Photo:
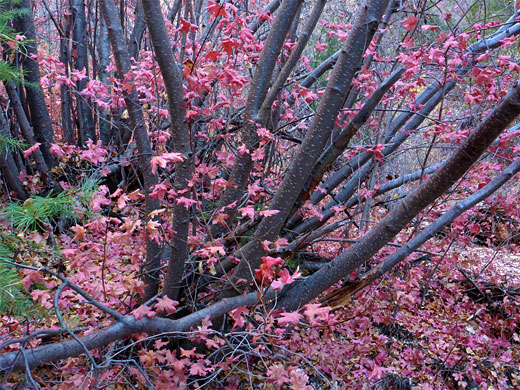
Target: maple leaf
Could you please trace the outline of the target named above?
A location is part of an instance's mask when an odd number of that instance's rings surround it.
[[[231,56],[233,53],[233,49],[235,48],[239,48],[241,45],[239,41],[236,38],[232,38],[226,37],[221,40],[220,47],[225,51],[228,56]]]
[[[476,62],[479,63],[487,60],[488,58],[489,60],[489,52],[487,52],[481,55],[476,58]]]
[[[205,376],[208,371],[209,370],[200,363],[198,362],[193,364],[192,364],[189,371],[191,375]]]
[[[165,154],[158,156],[151,157],[150,164],[152,168],[152,172],[154,175],[157,174],[157,166],[158,166],[162,168],[166,168],[168,162],[179,162],[183,160],[183,155],[180,153],[165,153]]]
[[[236,327],[241,328],[245,325],[245,321],[243,317],[242,318],[242,314],[247,314],[249,313],[249,309],[245,306],[241,306],[231,311],[231,316],[235,322],[233,326],[232,330],[236,328]]]
[[[66,154],[63,148],[56,144],[51,144],[49,152],[53,154],[59,158],[66,156]]]
[[[199,114],[199,112],[195,110],[187,110],[185,116],[185,120],[188,121],[192,119],[197,117]]]
[[[292,369],[289,374],[289,381],[292,390],[312,390],[312,387],[308,385],[308,376],[304,371],[299,368],[295,369]]]
[[[80,71],[76,70],[72,70],[71,72],[72,80],[75,81],[80,81],[87,77],[86,74],[86,68],[84,68]]]
[[[514,44],[515,40],[516,40],[516,36],[513,35],[500,41],[500,44],[505,48],[509,47],[510,45]]]
[[[252,161],[259,161],[263,160],[264,156],[264,150],[263,148],[259,148],[255,150],[254,150],[251,156]]]
[[[136,309],[131,312],[131,313],[134,317],[136,320],[140,320],[146,316],[147,317],[151,318],[155,317],[156,313],[147,306],[146,305],[142,305]]]
[[[278,257],[265,256],[260,259],[262,259],[262,263],[259,269],[255,269],[255,278],[263,283],[267,282],[273,278],[275,274],[275,267],[276,267],[284,262],[282,258]]]
[[[439,29],[440,28],[439,26],[427,25],[422,25],[421,28],[423,32],[426,31],[434,31]]]
[[[28,158],[30,156],[40,147],[41,143],[35,143],[35,144],[30,147],[31,148],[26,149],[23,153],[24,154],[24,158]]]
[[[278,273],[279,278],[271,284],[271,285],[274,290],[278,290],[282,289],[285,285],[293,283],[297,277],[301,276],[301,275],[298,269],[295,272],[292,276],[290,275],[288,270],[287,269],[283,269]]]
[[[294,326],[298,325],[300,320],[300,319],[304,316],[297,312],[291,312],[287,313],[285,312],[280,314],[280,315],[277,319],[277,323],[281,326]]]
[[[146,225],[146,229],[150,235],[153,235],[158,233],[158,227],[160,227],[160,223],[157,221],[153,220],[149,220]]]
[[[161,214],[162,213],[167,209],[164,208],[160,208],[162,209],[157,209],[152,211],[152,212],[149,213],[149,217],[151,218],[155,218],[156,216]]]
[[[197,201],[184,197],[178,197],[176,200],[177,204],[180,205],[184,205],[185,209],[187,210],[193,205],[197,204]]]
[[[229,215],[224,213],[219,213],[214,216],[212,223],[213,224],[219,224],[223,226],[227,226],[227,223],[224,221],[229,218]]]
[[[322,320],[327,319],[329,313],[331,309],[330,307],[323,307],[319,304],[306,304],[304,313],[310,323],[314,325],[319,323],[321,319]]]
[[[209,246],[205,248],[211,255],[218,255],[225,256],[226,252],[224,247],[222,246]]]
[[[326,43],[321,43],[317,42],[316,45],[316,51],[321,52],[323,52],[325,49],[327,45]]]
[[[157,303],[155,305],[155,309],[160,312],[167,312],[168,314],[172,314],[176,313],[176,306],[178,306],[179,302],[171,299],[166,296],[164,296],[157,299]]]
[[[157,356],[154,351],[150,350],[143,350],[139,351],[139,360],[141,364],[145,367],[149,367],[153,366],[156,362],[156,358]]]
[[[79,241],[84,239],[85,237],[85,229],[81,226],[76,224],[69,229],[75,233],[75,235],[73,238],[74,241]]]
[[[259,214],[261,216],[269,217],[277,214],[281,211],[278,210],[262,210],[264,211],[260,211]]]
[[[279,386],[281,386],[285,383],[289,382],[288,372],[287,369],[281,364],[279,363],[274,365],[270,366],[266,373],[268,378],[272,378],[271,380]]]
[[[242,216],[246,216],[253,220],[255,217],[255,212],[254,207],[250,206],[246,207],[240,208],[238,210]]]
[[[103,191],[97,191],[94,195],[90,203],[91,210],[94,212],[98,212],[102,210],[102,206],[107,206],[111,204],[111,201],[105,197]]]
[[[376,161],[382,163],[383,161],[384,155],[382,152],[385,146],[385,145],[380,143],[375,146],[367,149],[367,152],[374,154],[374,157]]]
[[[179,31],[183,33],[187,33],[191,31],[196,31],[200,28],[199,27],[193,24],[192,24],[183,18],[181,17],[179,18],[181,26],[179,30]]]
[[[404,26],[405,30],[409,31],[413,30],[416,26],[418,22],[418,18],[414,15],[412,14],[411,16],[406,19],[405,19],[400,23]]]
[[[206,59],[209,61],[216,62],[221,55],[222,57],[222,54],[220,52],[216,51],[211,51],[206,54]]]
[[[239,153],[239,155],[249,154],[251,152],[246,148],[248,147],[244,144],[241,145],[241,146],[237,148],[237,150]]]
[[[276,251],[280,251],[281,247],[290,245],[288,239],[284,238],[279,238],[278,240],[274,242],[274,247]]]
[[[187,350],[186,350],[181,347],[180,349],[181,355],[181,357],[185,357],[190,358],[196,355],[195,350],[196,352],[196,348],[195,347],[191,349]]]
[[[384,377],[389,370],[390,369],[385,367],[381,367],[375,366],[371,372],[368,377],[370,379],[374,379],[379,380]]]
[[[86,141],[87,149],[79,152],[82,158],[96,165],[105,161],[105,157],[108,153],[102,144],[101,140],[99,139],[95,145],[91,139]]]
[[[116,203],[118,209],[122,210],[126,205],[126,203],[129,199],[128,195],[124,194],[122,194],[118,199]]]
[[[220,4],[217,2],[213,2],[209,1],[207,9],[210,14],[211,15],[210,20],[216,18],[220,16],[225,17],[227,17],[227,13],[224,4]]]

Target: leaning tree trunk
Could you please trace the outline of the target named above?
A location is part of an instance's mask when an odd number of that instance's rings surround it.
[[[233,185],[227,188],[222,197],[221,205],[226,208],[228,226],[232,225],[236,217],[236,204],[243,194],[247,186],[253,165],[251,153],[258,148],[259,138],[257,134],[258,125],[262,125],[263,119],[260,115],[260,110],[267,94],[278,58],[294,18],[302,0],[284,0],[277,14],[263,47],[249,90],[244,116],[241,140],[246,146],[250,153],[244,153],[236,157],[229,180]],[[216,237],[226,232],[224,227],[219,224],[211,228],[211,236]]]
[[[266,254],[260,244],[264,240],[275,241],[282,228],[308,177],[310,172],[320,155],[334,127],[337,116],[350,90],[355,73],[363,59],[363,55],[376,31],[382,16],[388,4],[388,0],[370,0],[360,9],[355,23],[343,48],[319,105],[317,112],[308,130],[304,140],[285,175],[281,185],[271,203],[270,210],[279,211],[275,215],[264,218],[256,230],[252,241],[242,248],[243,257],[233,276],[232,282],[242,279],[253,280],[255,270],[261,265],[261,257]]]
[[[484,120],[466,140],[463,144],[447,161],[443,167],[412,192],[402,201],[368,233],[358,242],[317,272],[285,293],[279,304],[287,310],[294,310],[314,298],[352,272],[369,259],[388,242],[394,237],[423,209],[447,191],[459,179],[463,176],[507,126],[520,114],[520,83],[517,83],[500,103]]]
[[[93,113],[90,99],[85,98],[80,91],[86,88],[88,80],[88,69],[87,32],[85,0],[75,0],[72,7],[73,19],[73,46],[76,52],[76,69],[81,72],[84,71],[86,77],[78,80],[76,98],[79,123],[78,145],[83,146],[88,139],[95,141],[96,137]]]

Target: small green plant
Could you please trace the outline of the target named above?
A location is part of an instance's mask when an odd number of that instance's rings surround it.
[[[99,184],[97,180],[87,179],[82,182],[78,187],[68,189],[54,196],[52,193],[44,197],[40,196],[31,197],[21,204],[17,203],[12,203],[6,206],[2,209],[1,214],[5,218],[13,223],[14,228],[19,232],[33,231],[38,230],[43,231],[47,229],[53,220],[66,219],[77,221],[90,216],[89,205]]]
[[[8,9],[7,1],[0,0],[0,44],[6,48],[8,47],[12,50],[5,52],[9,55],[7,60],[0,60],[0,80],[7,82],[21,82],[24,73],[18,68],[10,64],[12,61],[12,54],[17,51],[25,52],[24,44],[28,43],[29,41],[23,39],[23,36],[19,35],[9,26],[9,22],[15,18],[24,15],[30,11],[27,9]]]
[[[16,316],[34,317],[42,308],[35,304],[29,295],[22,286],[20,276],[15,266],[10,263],[14,253],[10,246],[7,244],[8,240],[14,240],[18,238],[9,234],[9,236],[4,236],[0,245],[0,314],[6,314]]]
[[[27,145],[21,141],[11,137],[10,136],[3,133],[0,133],[0,152],[6,151],[13,152],[17,150],[23,150],[27,148]],[[0,63],[0,69],[1,67],[2,62]]]

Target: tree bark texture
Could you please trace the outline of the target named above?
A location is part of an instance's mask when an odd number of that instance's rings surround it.
[[[254,276],[254,270],[261,265],[261,257],[264,253],[260,243],[265,240],[272,241],[276,240],[313,167],[322,151],[332,131],[338,114],[350,89],[351,83],[356,70],[361,62],[365,51],[372,39],[383,13],[387,6],[389,0],[370,0],[360,9],[355,23],[342,50],[318,107],[317,112],[307,131],[304,141],[292,161],[277,192],[270,205],[270,210],[277,210],[278,214],[264,218],[256,230],[252,241],[242,249],[243,257],[233,276],[233,280],[244,279],[252,280]]]
[[[25,55],[22,55],[22,64],[25,71],[24,79],[26,80],[25,92],[30,114],[30,118],[36,138],[41,144],[40,148],[48,166],[52,167],[56,164],[57,160],[50,152],[50,146],[54,141],[54,132],[43,92],[40,86],[40,73],[38,61],[32,57],[37,55],[37,40],[30,0],[21,0],[18,7],[29,11],[24,13],[15,19],[15,28],[28,38],[25,47]]]
[[[171,125],[171,133],[175,151],[184,155],[184,161],[175,163],[175,171],[174,188],[178,195],[189,199],[191,188],[187,185],[193,174],[193,160],[190,130],[185,120],[185,100],[182,85],[183,81],[180,68],[175,59],[165,25],[160,2],[156,0],[142,0],[145,18],[152,42],[157,61],[165,84],[168,100]],[[175,300],[179,294],[184,267],[189,255],[187,242],[190,222],[188,209],[178,202],[173,209],[173,219],[172,228],[174,232],[170,243],[171,249],[170,259],[164,285],[164,291],[168,297]]]

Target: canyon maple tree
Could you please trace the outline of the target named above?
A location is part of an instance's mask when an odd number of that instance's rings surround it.
[[[0,320],[5,327],[0,354],[1,385],[14,386],[21,370],[28,387],[50,386],[53,380],[44,365],[72,358],[63,372],[72,377],[61,385],[103,387],[124,373],[142,388],[180,388],[205,384],[236,369],[245,342],[253,359],[262,359],[285,335],[301,346],[299,330],[332,327],[342,323],[334,312],[346,306],[371,306],[358,293],[403,264],[421,263],[440,256],[435,271],[454,243],[465,244],[482,234],[512,241],[520,220],[513,178],[520,169],[518,116],[520,112],[518,40],[520,18],[519,3],[483,10],[450,2],[370,0],[360,4],[318,0],[308,4],[300,0],[244,1],[74,0],[53,2],[25,0],[3,4],[2,68],[18,76],[1,75],[0,168],[4,184],[1,263],[21,288],[4,287],[8,310]],[[266,374],[275,388],[310,389],[308,374],[298,367],[274,361]],[[499,228],[476,222],[480,203],[499,191],[491,206],[505,217]],[[390,369],[375,358],[367,364],[368,381],[385,380]],[[394,282],[398,297],[413,306],[422,302],[405,283]],[[485,382],[475,370],[471,377],[452,371],[452,383]],[[35,306],[25,322],[15,310],[26,298]],[[443,243],[438,251],[422,246],[433,237]],[[439,235],[452,223],[454,235],[447,242]],[[309,340],[320,338],[310,330]]]

